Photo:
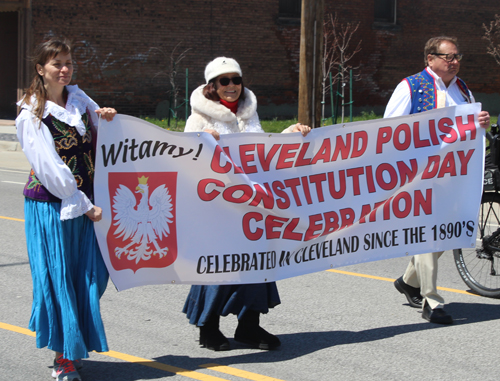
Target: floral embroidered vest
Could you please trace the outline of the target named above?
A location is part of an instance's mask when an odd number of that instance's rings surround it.
[[[430,110],[436,108],[435,81],[431,74],[429,74],[425,69],[421,72],[406,78],[406,80],[410,87],[411,91],[412,104],[410,113],[413,114]],[[471,103],[470,92],[464,81],[457,77],[457,83],[466,103]]]
[[[56,151],[63,161],[70,169],[76,180],[78,189],[86,194],[90,201],[93,202],[94,161],[94,151],[92,141],[92,135],[87,113],[82,114],[82,120],[86,128],[86,133],[82,136],[77,132],[76,128],[62,122],[50,115],[43,119],[43,123],[48,127],[53,137]],[[49,192],[41,183],[32,169],[23,192],[24,196],[38,201],[55,202],[61,202],[61,200]]]

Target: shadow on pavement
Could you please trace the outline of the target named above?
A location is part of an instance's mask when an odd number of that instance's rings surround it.
[[[399,335],[432,329],[446,329],[450,327],[496,320],[500,317],[498,305],[475,303],[451,303],[446,305],[446,311],[454,317],[455,324],[451,326],[428,323],[420,317],[420,310],[416,310],[415,321],[410,321],[404,325],[382,327],[359,331],[340,331],[302,332],[279,335],[282,345],[279,349],[272,351],[262,351],[249,348],[248,353],[231,355],[232,351],[222,352],[207,351],[207,357],[196,357],[169,355],[163,356],[153,359],[160,363],[193,371],[200,370],[200,365],[210,363],[230,366],[234,364],[251,363],[269,363],[292,360],[331,347],[343,345],[372,342],[389,338]],[[85,360],[85,366],[80,375],[87,380],[100,380],[104,379],[128,381],[169,378],[175,375],[166,371],[152,368],[149,364],[118,362],[109,362]],[[236,350],[243,350],[248,347],[229,338],[232,348]],[[225,378],[222,372],[219,377]]]

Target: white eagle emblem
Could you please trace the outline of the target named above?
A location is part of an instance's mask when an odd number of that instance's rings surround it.
[[[136,264],[141,260],[149,260],[151,256],[156,254],[161,258],[166,255],[168,251],[168,247],[160,247],[157,241],[170,234],[169,224],[172,223],[173,216],[172,211],[172,200],[167,188],[163,185],[159,186],[153,191],[149,198],[149,187],[147,183],[149,178],[142,176],[138,181],[138,185],[134,191],[141,194],[141,198],[139,204],[137,205],[136,197],[128,187],[122,184],[117,188],[116,193],[113,199],[113,209],[116,214],[114,226],[118,226],[114,235],[118,238],[123,237],[122,240],[125,241],[131,237],[132,241],[123,248],[115,247],[115,254],[119,259],[123,253],[128,256],[128,260],[135,260]]]

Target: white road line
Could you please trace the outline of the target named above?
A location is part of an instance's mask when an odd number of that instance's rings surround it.
[[[23,171],[15,170],[1,169],[0,167],[0,171],[6,172],[19,173],[25,174],[30,172],[28,171],[30,170]]]

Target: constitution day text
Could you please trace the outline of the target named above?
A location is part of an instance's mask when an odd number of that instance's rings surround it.
[[[113,281],[119,290],[147,284],[227,284],[267,282],[352,264],[436,251],[475,246],[477,221],[482,189],[484,154],[484,130],[478,127],[477,117],[482,105],[476,104],[445,108],[403,117],[342,124],[314,129],[309,135],[251,133],[224,135],[216,142],[209,133],[187,133],[166,131],[140,119],[119,114],[112,122],[101,122],[97,146],[95,192],[97,205],[103,207],[103,220],[95,225],[101,250]]]

